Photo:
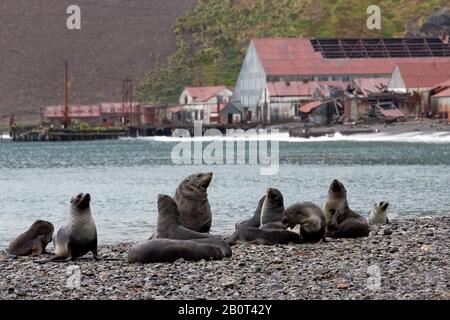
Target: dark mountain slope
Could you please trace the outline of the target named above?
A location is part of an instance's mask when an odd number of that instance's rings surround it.
[[[138,80],[151,69],[156,61],[163,60],[175,50],[175,37],[171,29],[178,17],[182,15],[195,4],[196,0],[104,0],[100,1],[90,0],[1,0],[0,5],[0,122],[13,111],[20,122],[35,119],[40,107],[51,104],[63,104],[63,95],[64,57],[69,60],[71,76],[71,103],[93,103],[108,100],[122,101],[122,79],[129,77],[137,84]],[[69,31],[66,27],[66,7],[76,3],[81,7],[82,27],[81,31]]]

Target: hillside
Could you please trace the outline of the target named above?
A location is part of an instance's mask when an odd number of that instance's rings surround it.
[[[149,73],[139,88],[139,96],[143,101],[175,102],[184,85],[209,85],[220,84],[233,85],[237,78],[249,40],[253,37],[297,36],[320,37],[387,37],[411,35],[420,35],[420,27],[431,13],[449,4],[449,0],[379,0],[375,2],[382,9],[382,30],[369,31],[366,26],[368,15],[366,11],[369,5],[375,3],[371,0],[208,0],[199,0],[198,4],[179,19],[175,27],[178,48],[176,53]]]
[[[1,0],[0,8],[0,121],[14,111],[19,121],[28,121],[37,119],[40,106],[63,103],[63,94],[64,56],[69,60],[71,75],[71,103],[91,103],[108,100],[122,100],[122,79],[129,77],[136,82],[153,67],[155,61],[163,59],[175,51],[175,36],[172,31],[172,27],[178,17],[183,15],[197,0],[105,0],[99,1],[87,0]],[[67,6],[76,3],[81,7],[82,25],[81,31],[69,31],[66,27],[66,17],[65,13]]]

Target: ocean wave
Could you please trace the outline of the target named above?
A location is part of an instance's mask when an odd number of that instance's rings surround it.
[[[0,140],[10,140],[13,138],[8,134],[0,133]]]
[[[450,143],[450,132],[411,132],[398,134],[388,133],[377,133],[365,134],[345,135],[338,133],[331,135],[307,138],[295,137],[290,137],[289,133],[263,134],[247,136],[240,135],[230,136],[214,136],[192,137],[176,137],[158,136],[150,137],[124,138],[121,140],[138,140],[164,142],[191,142],[199,141],[203,142],[222,141],[273,141],[297,143],[331,142],[338,141],[367,142],[384,142],[423,143],[446,144]]]

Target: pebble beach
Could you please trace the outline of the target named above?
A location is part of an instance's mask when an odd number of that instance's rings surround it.
[[[294,299],[425,299],[450,300],[450,239],[450,217],[419,217],[394,220],[388,225],[371,227],[369,238],[331,240],[327,243],[274,246],[259,246],[246,243],[233,247],[233,256],[224,260],[191,262],[179,260],[174,263],[130,264],[126,261],[127,250],[133,243],[123,243],[99,247],[102,258],[118,259],[114,261],[94,261],[91,256],[69,263],[36,263],[51,257],[47,255],[36,257],[11,257],[4,251],[0,253],[0,299],[14,300],[43,299],[57,300],[100,299],[104,300],[203,299]],[[70,281],[73,274],[72,270],[79,270],[79,284]]]

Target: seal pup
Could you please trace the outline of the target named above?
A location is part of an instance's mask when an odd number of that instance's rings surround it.
[[[181,219],[177,204],[175,200],[171,196],[158,194],[157,201],[158,211],[156,235],[152,238],[161,238],[183,240],[188,240],[202,238],[216,238],[208,233],[203,233],[194,231],[185,227],[181,223]]]
[[[128,252],[128,263],[146,263],[169,262],[173,262],[181,258],[188,261],[199,261],[203,259],[208,260],[216,260],[224,258],[224,253],[219,247],[208,243],[204,243],[191,240],[156,239],[145,241],[147,242],[137,244],[131,247]]]
[[[30,227],[27,231],[21,234],[11,242],[7,250],[10,255],[21,256],[35,256],[45,254],[47,245],[52,241],[53,234],[54,230],[54,226],[49,222],[41,220],[36,220]]]
[[[349,207],[347,199],[347,192],[345,186],[339,181],[335,179],[331,184],[328,194],[327,200],[324,206],[328,231],[327,232],[329,237],[350,238],[364,237],[369,235],[369,227],[366,219],[360,215],[351,210]]]
[[[388,211],[389,203],[387,202],[382,201],[379,203],[374,205],[374,206],[369,216],[369,223],[370,225],[383,224],[389,224],[389,221],[387,215],[388,215]]]
[[[318,206],[310,202],[304,202],[295,204],[289,207],[284,211],[282,221],[283,224],[290,228],[295,228],[298,224],[300,227],[300,235],[303,241],[315,243],[321,241],[326,242],[326,219],[323,210]]]
[[[90,203],[91,199],[90,194],[83,194],[81,193],[71,199],[71,210],[68,224],[60,229],[55,236],[53,240],[55,249],[55,254],[57,259],[65,259],[65,261],[73,260],[84,255],[89,252],[92,252],[95,260],[99,259],[97,252],[97,232],[95,222],[90,209]]]
[[[213,173],[209,172],[210,173],[199,173],[188,176],[181,182],[176,190],[175,196],[174,198],[177,204],[180,215],[181,226],[198,232],[207,233],[210,231],[212,223],[212,215],[207,195],[207,189],[212,181]]]
[[[332,217],[332,221],[328,228],[329,232],[329,236],[333,238],[350,238],[367,237],[370,231],[369,226],[365,218],[349,210],[342,211],[340,210],[330,209],[330,213]]]
[[[257,207],[252,218],[236,223],[235,228],[236,230],[243,227],[251,227],[258,228],[260,227],[261,217],[261,212],[264,201],[266,197],[266,195],[264,195],[260,200],[258,203]]]
[[[299,234],[291,231],[278,229],[268,229],[256,228],[244,227],[237,229],[234,233],[227,241],[231,246],[235,245],[239,242],[248,242],[256,244],[265,245],[287,244],[292,243],[296,244],[303,243],[303,241]]]
[[[277,189],[273,188],[269,188],[262,206],[261,215],[260,228],[267,229],[287,229],[281,222],[284,211],[284,201],[282,193]]]

